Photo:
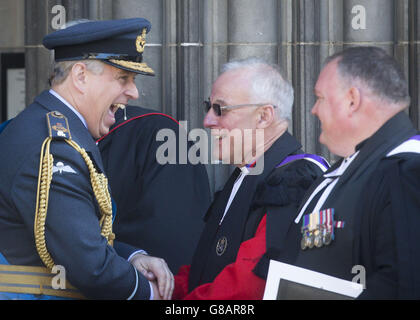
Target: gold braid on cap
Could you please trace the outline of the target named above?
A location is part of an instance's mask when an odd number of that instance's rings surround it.
[[[151,68],[145,63],[126,60],[113,59],[109,59],[109,62],[123,67],[153,75],[155,74],[152,68]],[[137,36],[135,41],[136,51],[143,54],[146,43],[146,40],[147,28],[143,28],[141,34]]]
[[[154,75],[155,74],[153,69],[152,69],[145,63],[136,62],[124,60],[110,59],[109,61],[120,66],[135,70],[137,71],[149,73]]]
[[[52,178],[53,166],[53,157],[50,153],[50,144],[53,139],[50,132],[50,137],[47,137],[44,141],[41,148],[36,204],[34,227],[35,242],[37,251],[41,259],[47,268],[52,269],[55,265],[53,260],[46,247],[45,232],[45,223],[48,209],[49,191]],[[96,170],[92,161],[86,151],[70,138],[66,138],[65,141],[77,151],[81,154],[89,170],[91,183],[93,191],[98,203],[101,214],[99,222],[101,229],[101,235],[107,239],[108,244],[112,246],[115,235],[112,231],[112,209],[111,198],[108,189],[108,181],[106,177],[103,173],[99,174]]]

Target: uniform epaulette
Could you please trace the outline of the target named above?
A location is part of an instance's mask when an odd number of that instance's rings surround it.
[[[47,250],[45,232],[45,224],[48,208],[49,196],[49,192],[54,172],[54,158],[50,151],[51,142],[54,140],[60,140],[64,141],[76,150],[81,155],[87,166],[89,171],[91,185],[102,216],[99,222],[101,229],[101,235],[107,239],[108,244],[112,246],[115,235],[112,231],[112,206],[110,194],[108,188],[108,181],[105,175],[97,172],[91,159],[86,150],[80,147],[75,141],[71,140],[71,136],[67,119],[64,115],[57,111],[53,111],[46,114],[49,136],[46,137],[41,147],[39,171],[35,212],[34,227],[35,246],[42,261],[47,268],[52,269],[55,264],[51,255]]]
[[[54,111],[47,113],[46,118],[47,116],[47,123],[48,127],[49,137],[56,140],[62,140],[66,139],[71,140],[71,135],[69,127],[67,118],[64,115],[57,111]]]

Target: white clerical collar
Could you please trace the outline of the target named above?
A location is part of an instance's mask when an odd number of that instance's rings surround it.
[[[341,176],[344,172],[350,165],[359,153],[361,151],[357,151],[352,155],[343,159],[343,160],[339,167],[333,171],[323,175],[327,178],[329,177],[332,177]]]
[[[52,89],[50,89],[49,92],[62,102],[77,115],[87,129],[88,129],[88,127],[86,122],[83,116],[69,103],[62,97],[56,92]]]
[[[242,166],[244,167],[240,167],[240,169],[243,175],[248,175],[250,171],[249,170],[247,166]]]
[[[312,193],[302,207],[298,215],[295,220],[296,225],[298,223],[305,212],[308,206],[316,195],[323,190],[324,190],[317,202],[312,212],[318,212],[324,204],[335,186],[338,182],[341,176],[350,165],[360,152],[358,151],[352,155],[344,159],[338,168],[333,171],[323,175],[326,179],[321,182]]]
[[[247,166],[242,166],[244,167],[240,167],[241,172],[237,178],[233,186],[231,193],[224,211],[224,213],[219,223],[219,225],[222,223],[225,217],[227,212],[229,209],[237,193],[244,179],[250,172]]]

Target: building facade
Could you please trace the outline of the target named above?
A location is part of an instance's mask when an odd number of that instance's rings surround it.
[[[144,60],[157,72],[155,77],[137,77],[140,98],[132,103],[169,114],[179,120],[187,121],[187,129],[202,128],[203,112],[202,103],[209,95],[213,80],[217,77],[221,65],[227,61],[254,56],[263,58],[269,62],[281,65],[295,90],[294,118],[289,130],[300,140],[306,152],[321,154],[331,161],[336,160],[318,141],[320,130],[319,121],[309,113],[315,101],[313,88],[324,59],[331,54],[344,48],[357,45],[373,45],[381,47],[394,56],[402,65],[410,85],[411,105],[408,112],[416,127],[420,128],[420,72],[419,68],[420,52],[420,1],[414,0],[70,0],[2,0],[0,4],[0,27],[1,81],[1,122],[12,116],[32,100],[38,93],[47,88],[52,56],[42,45],[42,38],[68,21],[80,19],[114,19],[136,17],[144,17],[152,22],[152,30],[148,35]],[[228,166],[207,165],[212,191],[220,189],[232,168]]]

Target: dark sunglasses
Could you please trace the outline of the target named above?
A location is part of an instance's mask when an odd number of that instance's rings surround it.
[[[210,100],[206,100],[205,102],[204,100],[204,109],[205,113],[208,113],[211,107],[217,116],[221,116],[227,111],[233,109],[244,107],[258,107],[266,105],[272,105],[274,109],[275,108],[277,107],[269,103],[249,104],[244,104],[229,106],[222,106],[219,104],[211,104]]]

